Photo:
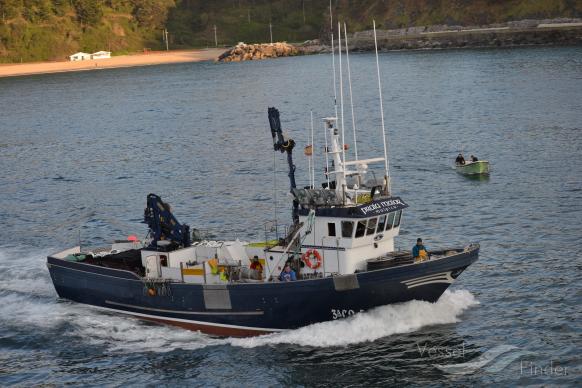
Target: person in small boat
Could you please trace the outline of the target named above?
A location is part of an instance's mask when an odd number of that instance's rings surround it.
[[[420,261],[423,261],[428,259],[429,258],[429,254],[427,249],[423,244],[422,238],[418,238],[416,244],[413,248],[412,251],[412,255],[413,259]]]
[[[458,165],[463,165],[465,164],[465,160],[462,154],[463,153],[459,153],[459,154],[456,159],[455,162]]]
[[[477,162],[478,160],[478,158],[476,156],[472,155],[471,156],[471,161],[473,162]]]
[[[281,273],[279,277],[279,280],[284,282],[295,281],[297,280],[296,274],[294,270],[292,270],[289,264],[286,264],[283,271]]]

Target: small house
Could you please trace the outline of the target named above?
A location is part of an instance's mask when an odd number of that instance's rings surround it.
[[[100,51],[93,53],[91,56],[92,59],[102,59],[111,58],[111,52],[105,51]]]
[[[74,54],[70,56],[69,55],[70,61],[77,61],[90,60],[91,58],[91,54],[86,53],[82,52],[78,52]]]

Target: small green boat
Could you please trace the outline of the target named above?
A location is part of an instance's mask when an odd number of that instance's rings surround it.
[[[480,160],[474,162],[468,161],[463,164],[456,164],[456,170],[460,173],[466,175],[488,175],[490,170],[489,167],[489,161]]]

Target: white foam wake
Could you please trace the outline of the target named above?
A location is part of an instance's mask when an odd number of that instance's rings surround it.
[[[54,291],[46,265],[46,256],[52,252],[50,249],[39,251],[33,251],[16,248],[10,248],[0,247],[0,291],[9,291],[20,292],[35,295],[47,295]]]
[[[238,339],[228,339],[229,343],[235,346],[250,347],[278,344],[290,344],[319,347],[342,346],[363,342],[371,341],[394,334],[412,332],[428,325],[454,323],[458,321],[460,314],[468,308],[479,303],[471,293],[465,290],[446,291],[437,303],[415,301],[394,305],[382,306],[346,319],[315,324],[291,331],[272,334],[258,337]]]

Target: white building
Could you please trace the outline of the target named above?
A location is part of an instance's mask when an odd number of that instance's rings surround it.
[[[111,52],[105,51],[100,51],[93,53],[91,56],[92,59],[102,59],[111,58]]]
[[[77,61],[90,60],[91,58],[91,54],[86,53],[82,52],[78,52],[74,54],[70,56],[69,55],[70,61]]]

